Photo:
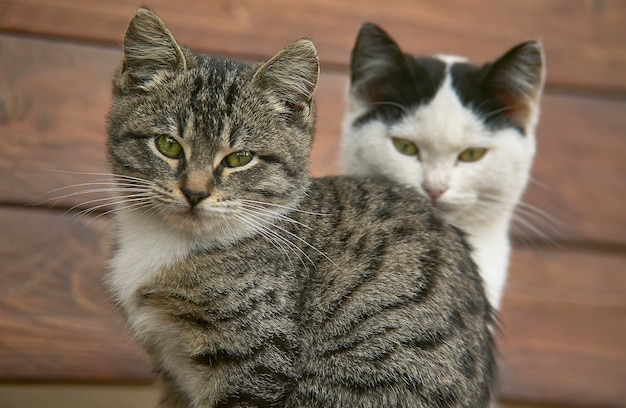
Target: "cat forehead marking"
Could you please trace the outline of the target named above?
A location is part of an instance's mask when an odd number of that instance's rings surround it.
[[[450,65],[457,63],[468,63],[469,61],[467,58],[455,55],[443,54],[437,54],[433,57],[445,63],[446,65],[446,70],[448,70]]]
[[[465,147],[471,138],[475,141],[477,135],[482,134],[484,129],[480,120],[469,110],[463,105],[452,85],[451,79],[448,74],[433,100],[417,109],[413,114],[408,116],[399,124],[398,128],[407,131],[411,130],[415,134],[419,134],[422,142],[430,141],[433,149],[437,150],[445,148],[441,144],[442,137],[458,149]]]

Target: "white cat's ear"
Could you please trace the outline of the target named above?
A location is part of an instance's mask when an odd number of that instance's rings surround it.
[[[528,41],[513,48],[492,64],[486,77],[487,85],[494,97],[504,103],[508,108],[504,114],[509,117],[520,126],[524,127],[537,108],[542,92],[545,78],[545,66],[543,50],[541,44],[536,41]]]
[[[364,23],[361,27],[352,51],[351,60],[351,84],[352,92],[369,103],[376,103],[385,99],[389,90],[395,86],[395,81],[404,79],[408,74],[407,58],[393,39],[380,27],[372,23]]]
[[[180,47],[162,20],[151,10],[144,8],[139,8],[129,24],[124,37],[124,60],[122,72],[126,80],[130,81],[132,85],[140,87],[145,83],[154,79],[160,72],[187,69],[189,64],[189,58],[185,51]]]
[[[252,80],[260,88],[277,96],[279,102],[289,115],[304,113],[307,117],[310,113],[314,92],[317,86],[319,75],[319,62],[316,48],[310,40],[302,39],[293,43],[281,51],[268,61],[257,68]]]

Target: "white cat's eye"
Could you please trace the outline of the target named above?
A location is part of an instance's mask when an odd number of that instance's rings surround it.
[[[487,152],[487,148],[468,148],[461,152],[458,156],[458,161],[469,162],[474,162],[479,160],[483,158]]]
[[[161,135],[156,137],[155,142],[157,149],[165,156],[169,158],[177,159],[182,157],[183,152],[183,148],[181,144],[172,137],[167,135]]]
[[[223,165],[227,167],[231,167],[231,168],[243,166],[247,164],[251,161],[253,157],[252,153],[245,151],[238,151],[230,154],[226,156],[223,160]]]
[[[415,143],[409,140],[401,138],[396,138],[392,138],[392,142],[395,148],[401,153],[405,155],[412,156],[419,156],[419,149]]]

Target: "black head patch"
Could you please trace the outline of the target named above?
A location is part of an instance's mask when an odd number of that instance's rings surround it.
[[[367,22],[361,28],[352,52],[351,67],[351,95],[367,104],[369,110],[356,120],[354,125],[359,126],[372,120],[380,120],[387,123],[394,123],[417,107],[428,104],[434,98],[444,82],[447,75],[451,75],[451,83],[462,104],[482,119],[486,126],[492,129],[514,127],[524,135],[533,103],[537,103],[543,86],[543,56],[540,44],[533,41],[516,46],[494,62],[479,66],[463,62],[447,62],[435,57],[414,57],[403,52],[394,40],[382,28]]]

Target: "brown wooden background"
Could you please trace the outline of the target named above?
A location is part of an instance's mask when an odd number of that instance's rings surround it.
[[[477,62],[493,59],[515,44],[530,39],[542,39],[548,60],[548,82],[538,134],[538,156],[525,202],[539,210],[521,209],[534,228],[518,224],[511,273],[502,309],[503,332],[500,338],[502,400],[588,407],[626,407],[626,2],[619,0],[412,1],[408,0],[312,1],[264,0],[253,1],[79,0],[0,0],[0,382],[149,383],[153,379],[146,361],[113,310],[101,283],[109,245],[107,216],[77,216],[87,198],[74,196],[38,205],[49,191],[98,177],[67,172],[104,172],[104,119],[110,98],[110,79],[121,58],[120,44],[126,25],[139,4],[159,12],[179,41],[196,50],[251,60],[268,57],[295,39],[308,36],[317,44],[322,63],[322,78],[317,93],[319,122],[312,171],[317,175],[338,174],[338,138],[347,80],[347,60],[359,26],[364,21],[375,21],[387,29],[405,49],[419,54],[440,52],[466,55]]]

